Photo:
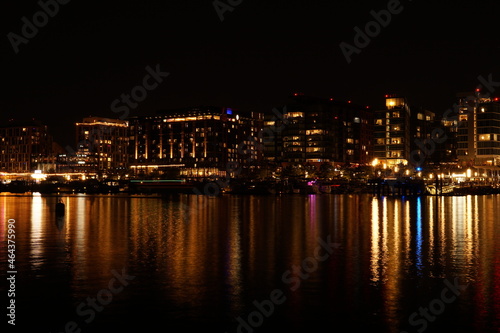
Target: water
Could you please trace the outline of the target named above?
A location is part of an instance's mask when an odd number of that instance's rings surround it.
[[[16,219],[16,331],[52,332],[121,332],[176,331],[261,332],[320,332],[327,331],[408,332],[500,332],[500,195],[484,196],[401,198],[375,198],[369,195],[226,196],[219,198],[190,195],[173,195],[166,198],[74,195],[62,198],[67,207],[65,217],[56,218],[54,208],[56,197],[0,195],[1,239],[7,239],[7,219]],[[7,270],[7,250],[3,242],[0,254],[2,276]]]

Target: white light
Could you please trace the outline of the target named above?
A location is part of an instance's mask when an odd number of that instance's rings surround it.
[[[41,173],[41,171],[40,170],[36,170],[34,174],[33,174],[30,176],[34,179],[41,180],[39,179],[44,179],[48,176],[46,175]],[[40,172],[36,172],[39,171],[40,171]]]

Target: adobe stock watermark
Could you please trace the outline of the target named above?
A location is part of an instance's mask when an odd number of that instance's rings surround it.
[[[320,263],[326,261],[336,248],[337,250],[340,246],[340,243],[332,243],[329,234],[325,242],[322,238],[318,238],[319,245],[315,248],[313,255],[304,259],[300,265],[292,265],[291,269],[285,271],[282,275],[282,282],[289,285],[289,289],[293,292],[297,290],[301,285],[302,281],[308,279],[312,273],[318,269]],[[254,300],[253,303],[255,310],[249,313],[245,319],[240,316],[236,318],[238,325],[236,333],[253,333],[255,329],[262,326],[265,322],[265,318],[269,318],[274,313],[276,306],[284,303],[287,299],[282,289],[273,289],[270,293],[268,299],[261,301]]]
[[[375,10],[369,11],[374,20],[367,22],[363,30],[357,26],[354,27],[355,34],[353,42],[354,46],[345,42],[341,42],[339,46],[348,64],[352,63],[352,57],[354,54],[358,54],[370,44],[372,39],[378,36],[382,32],[382,28],[388,27],[392,20],[393,15],[399,15],[404,9],[399,0],[390,0],[387,4],[387,9],[383,9],[377,12]]]
[[[111,104],[111,108],[112,112],[117,113],[124,112],[120,117],[122,120],[128,117],[130,110],[130,108],[134,109],[138,107],[138,104],[146,99],[149,91],[156,89],[163,80],[171,74],[168,72],[162,72],[158,63],[153,70],[149,65],[145,68],[148,73],[149,74],[145,75],[142,81],[142,85],[138,85],[132,88],[130,94],[122,93],[119,99],[115,99]]]
[[[226,11],[233,12],[235,8],[235,7],[239,6],[243,1],[244,0],[227,0],[227,2],[226,2],[222,0],[214,0],[212,4],[213,4],[215,10],[221,22],[223,22],[225,18],[224,17],[224,13],[228,12]]]
[[[129,281],[135,279],[135,276],[129,275],[126,272],[124,267],[121,273],[119,273],[115,270],[111,271],[114,277],[109,280],[107,287],[98,291],[95,297],[88,297],[77,306],[76,310],[76,314],[83,319],[84,323],[88,325],[96,318],[96,313],[103,311],[105,306],[109,305],[113,301],[113,297],[123,291],[125,287],[129,285]],[[55,333],[81,333],[82,331],[81,325],[75,321],[67,321],[63,330]]]
[[[22,44],[26,44],[38,34],[40,28],[44,27],[49,23],[49,18],[53,18],[59,13],[60,5],[68,4],[71,0],[40,0],[38,3],[42,10],[35,12],[32,17],[31,22],[25,15],[20,19],[23,23],[21,30],[21,35],[11,32],[6,35],[16,55],[19,51],[19,46]]]
[[[455,278],[453,283],[447,280],[443,280],[446,287],[441,290],[439,297],[430,301],[427,307],[421,307],[410,315],[408,321],[411,326],[415,327],[417,332],[420,333],[424,332],[428,327],[430,323],[434,322],[445,310],[446,306],[456,301],[459,296],[465,291],[469,284],[464,285],[460,284],[458,278]],[[406,331],[401,331],[401,333],[410,333]]]
[[[437,127],[432,130],[430,138],[426,138],[425,140],[415,139],[414,142],[420,148],[413,150],[410,154],[410,163],[416,167],[421,167],[428,157],[432,156],[436,150],[436,145],[445,143],[449,139],[444,129],[439,127]],[[500,82],[493,81],[493,75],[490,73],[487,78],[481,75],[477,78],[480,83],[478,87],[487,89],[489,92],[485,94],[482,94],[482,97],[490,97],[496,90],[500,86]],[[460,121],[459,117],[460,107],[456,102],[452,107],[444,112],[443,117],[443,121],[453,121],[458,129],[465,124],[465,121]],[[473,95],[470,95],[465,98],[469,106],[476,104],[477,97]]]

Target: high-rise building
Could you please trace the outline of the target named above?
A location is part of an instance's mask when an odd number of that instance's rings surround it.
[[[98,117],[90,117],[84,118],[82,122],[76,123],[76,132],[77,148],[74,167],[74,171],[91,173],[114,174],[126,173],[128,169],[128,143],[129,139],[128,128],[128,122],[123,120]]]
[[[500,166],[500,99],[483,95],[479,90],[474,93],[463,93],[458,95],[459,103],[459,117],[458,142],[458,158],[462,164],[470,166]]]
[[[391,166],[402,164],[408,164],[410,156],[411,142],[412,137],[410,125],[411,121],[411,110],[406,98],[395,95],[386,95],[385,98],[386,103],[385,108],[375,111],[374,116],[374,127],[373,131],[374,139],[374,157],[381,163]]]
[[[36,170],[41,170],[45,172],[51,171],[55,166],[55,157],[53,153],[53,140],[46,126],[37,121],[16,122],[11,122],[0,125],[0,172],[27,173],[33,172]]]
[[[301,94],[295,94],[291,98],[291,103],[286,106],[278,117],[274,114],[267,115],[265,132],[274,132],[273,140],[265,140],[265,146],[266,158],[271,161],[287,163],[310,164],[331,163],[345,164],[343,163],[360,164],[368,163],[371,158],[370,150],[372,141],[371,132],[371,112],[367,109],[348,101],[340,101],[329,98],[320,98],[305,96]]]
[[[161,111],[152,116],[134,117],[130,118],[130,150],[132,171],[137,175],[149,175],[153,174],[161,176],[169,173],[169,169],[180,168],[180,176],[187,177],[232,176],[238,171],[240,167],[244,169],[255,166],[262,160],[263,153],[261,132],[264,119],[262,113],[254,112],[241,112],[230,108],[214,107],[194,107],[185,109]]]
[[[456,167],[458,162],[457,153],[457,144],[458,122],[456,118],[447,116],[442,119],[435,119],[434,124],[434,129],[438,129],[442,137],[438,139],[434,138],[435,147],[435,151],[432,156],[431,159],[434,165],[438,165],[451,168]]]

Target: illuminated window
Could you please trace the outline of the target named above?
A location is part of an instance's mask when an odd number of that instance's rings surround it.
[[[377,119],[375,122],[376,125],[383,125],[382,120],[383,119]]]
[[[405,105],[404,98],[390,98],[386,99],[386,107],[389,109],[400,107],[402,107]]]
[[[306,148],[306,152],[324,152],[325,150],[325,148],[313,147],[309,147],[311,148]]]
[[[324,134],[324,131],[320,129],[316,129],[314,130],[306,130],[306,135],[319,135]]]
[[[483,134],[479,136],[479,140],[482,141],[487,141],[491,140],[492,135],[488,134]]]
[[[302,112],[288,112],[285,116],[285,117],[290,118],[299,118],[304,117],[304,113]]]
[[[400,151],[394,151],[390,152],[390,157],[394,158],[398,158],[402,156],[402,152]]]
[[[400,117],[400,113],[398,112],[393,112],[393,117],[395,118],[399,118]]]

